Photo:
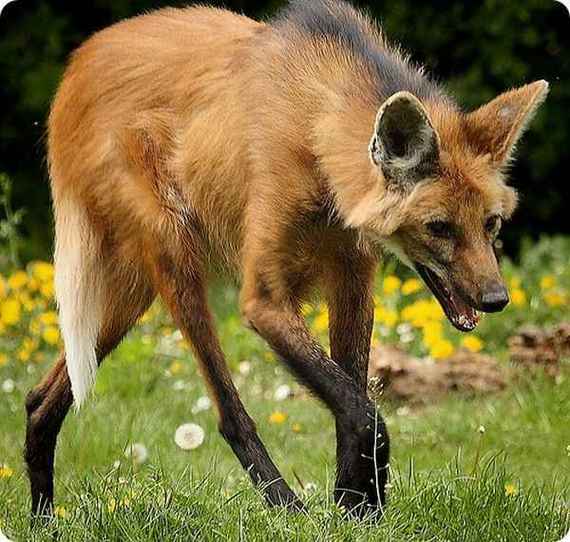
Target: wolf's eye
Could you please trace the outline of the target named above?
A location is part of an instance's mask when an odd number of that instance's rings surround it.
[[[485,227],[486,231],[491,235],[494,236],[498,235],[499,231],[501,227],[501,217],[497,215],[493,215],[486,220]]]
[[[443,221],[437,221],[429,222],[426,226],[430,234],[436,237],[449,239],[449,238],[453,237],[454,231],[453,225],[449,222]]]

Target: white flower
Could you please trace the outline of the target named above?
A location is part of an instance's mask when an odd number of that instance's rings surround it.
[[[199,398],[198,399],[195,404],[192,408],[192,413],[196,414],[197,413],[210,409],[212,404],[210,398],[207,396],[203,396]]]
[[[313,482],[308,482],[304,487],[304,492],[308,494],[309,493],[314,493],[317,489],[317,485]]]
[[[192,450],[197,448],[204,442],[205,434],[204,430],[199,425],[192,423],[187,423],[178,427],[175,433],[174,439],[177,446],[184,450]]]
[[[186,383],[182,380],[178,380],[174,382],[172,386],[173,390],[177,391],[181,391],[185,389],[186,387]]]
[[[478,429],[478,431],[480,434],[484,434],[486,430],[485,427],[486,426],[480,425]]]
[[[251,369],[251,363],[248,361],[244,361],[240,362],[238,367],[240,374],[244,375],[248,375],[250,373]]]
[[[282,401],[290,397],[292,393],[292,391],[290,387],[286,384],[281,384],[283,385],[278,386],[275,391],[273,396],[276,401]]]
[[[6,393],[11,393],[13,392],[15,388],[15,384],[13,380],[11,379],[7,379],[3,382],[2,387],[2,391]]]
[[[1,530],[0,533],[0,542],[13,542],[7,538],[2,532]]]
[[[146,447],[141,443],[135,443],[128,446],[127,447],[124,454],[127,459],[131,459],[135,464],[143,464],[148,458],[148,451]]]
[[[413,330],[412,326],[408,323],[402,323],[397,326],[396,330],[399,335],[403,335],[410,334]]]

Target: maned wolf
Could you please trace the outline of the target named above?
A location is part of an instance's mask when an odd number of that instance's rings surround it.
[[[49,165],[56,223],[56,288],[65,353],[27,400],[28,419],[25,456],[31,482],[33,512],[50,512],[53,501],[53,462],[57,435],[71,403],[79,405],[87,398],[99,363],[110,353],[159,294],[192,347],[217,406],[220,431],[269,504],[303,507],[269,456],[234,387],[215,331],[205,294],[209,271],[223,271],[241,282],[241,309],[246,322],[271,346],[292,373],[331,409],[336,421],[338,465],[335,498],[358,515],[383,507],[388,476],[388,436],[383,422],[366,393],[368,357],[373,321],[372,282],[381,247],[391,250],[422,276],[452,323],[463,332],[476,328],[478,311],[499,311],[509,302],[492,246],[503,221],[511,216],[516,204],[516,192],[505,184],[505,171],[516,143],[545,96],[549,86],[542,80],[505,93],[474,112],[465,113],[447,93],[387,42],[376,24],[340,0],[295,0],[273,21],[264,24],[223,10],[204,7],[165,9],[124,21],[94,35],[73,54],[49,116]],[[330,310],[330,357],[309,333],[299,307],[315,288],[324,295]]]

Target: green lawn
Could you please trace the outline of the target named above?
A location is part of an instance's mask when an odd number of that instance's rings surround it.
[[[195,409],[207,392],[191,356],[161,310],[154,309],[104,364],[98,375],[94,398],[78,413],[70,412],[60,437],[56,465],[56,500],[59,516],[49,524],[29,528],[29,494],[22,457],[25,425],[24,396],[46,371],[56,355],[50,340],[56,332],[50,288],[37,292],[37,279],[49,286],[49,264],[6,275],[3,331],[0,325],[0,529],[14,541],[50,540],[55,532],[62,541],[280,540],[501,541],[558,541],[570,527],[570,365],[566,362],[556,380],[540,374],[523,374],[501,394],[474,399],[453,395],[436,405],[415,409],[381,400],[380,406],[392,435],[392,475],[388,509],[381,521],[360,523],[349,519],[331,502],[335,443],[332,417],[287,374],[257,337],[243,327],[236,310],[237,291],[230,287],[217,287],[212,297],[221,339],[243,398],[269,450],[286,479],[308,504],[308,512],[295,515],[267,509],[217,430],[214,409]],[[557,238],[526,246],[518,267],[507,261],[503,265],[514,302],[504,313],[486,318],[476,333],[485,352],[508,364],[507,338],[523,323],[546,325],[568,319],[570,238]],[[375,341],[398,342],[398,322],[406,323],[406,307],[415,307],[416,318],[429,295],[425,290],[411,294],[392,277],[390,289],[379,276]],[[193,451],[182,451],[173,440],[177,427],[191,421],[205,429],[205,442]],[[425,331],[438,313],[415,325],[408,349],[416,355],[430,354]],[[306,313],[313,330],[326,342],[326,311],[320,306]],[[142,443],[148,451],[147,461],[137,466],[123,454],[130,443]],[[439,341],[458,349],[463,336],[443,322]],[[286,383],[294,395],[278,402],[275,391]],[[7,302],[21,305],[21,311],[6,311]],[[387,274],[401,272],[388,266]]]
[[[61,435],[56,471],[57,505],[65,507],[66,516],[47,527],[28,531],[28,490],[21,458],[24,427],[23,400],[26,389],[39,378],[39,369],[29,375],[24,365],[12,371],[17,389],[1,396],[1,461],[12,466],[15,474],[0,481],[0,526],[16,540],[45,540],[49,530],[56,528],[61,540],[281,540],[509,540],[556,541],[570,526],[568,507],[570,471],[568,420],[570,389],[566,373],[555,382],[544,377],[527,378],[500,395],[474,400],[451,397],[443,404],[415,411],[392,404],[382,405],[393,441],[392,482],[388,512],[380,524],[349,522],[329,499],[334,470],[334,441],[332,417],[313,399],[303,393],[280,402],[273,399],[274,389],[287,382],[296,393],[302,391],[274,361],[259,360],[260,342],[251,338],[251,371],[247,376],[235,371],[242,395],[282,473],[309,503],[309,512],[300,516],[266,509],[217,431],[213,409],[192,413],[192,406],[206,392],[191,360],[181,366],[165,354],[156,354],[155,347],[141,331],[135,332],[105,364],[99,374],[96,397],[78,414],[70,413]],[[190,421],[200,424],[207,431],[204,445],[185,453],[172,440],[178,425]],[[135,467],[122,455],[127,443],[142,442],[150,452],[146,463]],[[277,410],[288,415],[284,423],[270,423],[269,416]],[[171,376],[169,367],[179,372]]]

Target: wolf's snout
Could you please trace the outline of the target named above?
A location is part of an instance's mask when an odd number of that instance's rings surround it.
[[[497,312],[502,310],[509,302],[509,298],[508,291],[502,282],[491,282],[483,291],[480,301],[480,309],[485,312]]]

